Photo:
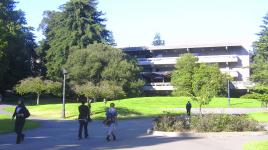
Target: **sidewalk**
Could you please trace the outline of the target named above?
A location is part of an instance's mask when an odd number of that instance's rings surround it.
[[[268,111],[268,108],[202,108],[202,113],[205,114],[213,113],[222,114],[222,113],[229,114],[245,114],[253,112],[263,112]],[[184,108],[166,108],[168,109],[163,109],[163,111],[186,111],[186,109]],[[199,112],[199,108],[192,108],[191,111],[191,113],[198,114]]]

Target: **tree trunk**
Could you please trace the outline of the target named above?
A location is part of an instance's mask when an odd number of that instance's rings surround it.
[[[87,104],[89,104],[89,99],[90,98],[86,97],[87,101]]]
[[[37,97],[37,101],[36,102],[38,106],[39,104],[40,94],[38,92]]]
[[[202,110],[201,109],[202,105],[199,105],[199,114],[201,118],[202,116]]]

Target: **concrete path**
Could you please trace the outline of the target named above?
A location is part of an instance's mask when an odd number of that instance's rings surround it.
[[[253,140],[259,140],[268,139],[268,135],[256,136],[246,136],[224,137],[199,137],[195,136],[175,137],[166,137],[146,135],[146,130],[151,127],[152,119],[137,119],[133,120],[125,120],[119,122],[117,129],[118,140],[114,142],[106,142],[105,139],[106,127],[99,121],[94,121],[89,124],[89,131],[90,135],[89,139],[77,140],[77,133],[78,121],[52,121],[54,120],[47,121],[41,120],[42,124],[40,128],[27,131],[26,134],[26,138],[24,143],[19,145],[14,144],[15,142],[15,133],[0,135],[0,150],[66,150],[100,150],[109,149],[132,150],[176,150],[180,149],[195,150],[238,150],[242,149],[242,145],[247,142]]]
[[[202,113],[205,114],[211,113],[224,114],[222,113],[229,114],[244,114],[252,112],[261,112],[268,111],[268,108],[202,108]],[[184,108],[168,108],[163,110],[176,111],[186,111],[186,109]],[[192,113],[197,114],[199,113],[199,108],[192,108],[191,111]]]
[[[5,111],[4,108],[11,106],[13,105],[0,104],[0,114],[12,114],[10,113]]]
[[[26,138],[23,144],[17,145],[15,143],[15,133],[0,135],[0,150],[66,150],[100,150],[109,149],[132,150],[176,150],[180,149],[195,150],[242,150],[243,144],[253,140],[268,140],[268,135],[250,136],[214,137],[204,137],[196,136],[172,137],[154,136],[146,134],[147,129],[152,127],[152,119],[137,119],[133,120],[124,120],[119,122],[117,129],[118,140],[114,142],[105,142],[105,136],[107,128],[99,121],[94,121],[89,124],[89,132],[90,136],[89,139],[77,140],[78,125],[78,121],[38,120],[42,124],[40,128],[26,131]],[[231,109],[227,108],[204,108],[203,113],[235,113],[237,114],[260,111],[265,111],[268,109],[250,108],[235,108]],[[7,113],[3,111],[4,105],[0,105],[0,113]],[[192,111],[196,113],[200,111],[194,108]]]

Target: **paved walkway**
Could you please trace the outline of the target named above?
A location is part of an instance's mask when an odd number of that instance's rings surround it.
[[[250,136],[217,137],[200,137],[192,135],[193,136],[175,137],[167,137],[147,135],[146,132],[148,128],[152,127],[152,119],[137,119],[133,120],[124,120],[119,122],[117,129],[118,140],[114,142],[105,142],[106,127],[99,121],[94,121],[89,124],[89,131],[90,135],[89,139],[77,140],[78,121],[43,120],[39,120],[42,124],[40,128],[26,131],[26,138],[24,143],[19,145],[14,144],[15,142],[15,133],[0,135],[0,150],[65,150],[100,150],[109,149],[132,150],[176,150],[180,149],[195,150],[242,150],[243,144],[253,140],[268,140],[268,135]],[[258,109],[235,109],[245,113],[250,112],[254,112]],[[210,109],[206,108],[206,110],[215,110],[221,113],[221,109],[213,108]]]
[[[231,114],[244,114],[252,112],[259,112],[268,111],[268,108],[202,108],[202,113],[205,114],[211,113],[215,113],[222,114],[220,113]],[[172,109],[165,109],[167,110],[182,111],[186,111],[185,108],[172,108],[174,109],[170,108]],[[193,113],[199,113],[199,108],[192,108],[191,111]]]
[[[166,137],[147,135],[145,134],[147,129],[151,126],[152,119],[138,119],[134,120],[128,120],[120,121],[117,130],[118,140],[115,142],[105,142],[105,135],[106,129],[100,121],[94,121],[89,125],[90,139],[77,140],[77,121],[46,121],[42,120],[42,126],[38,129],[30,130],[26,132],[26,138],[24,143],[20,145],[15,145],[15,134],[10,134],[0,135],[0,150],[63,150],[73,150],[77,149],[82,150],[98,150],[109,149],[132,150],[176,150],[180,149],[195,150],[238,150],[242,149],[242,145],[247,142],[253,140],[259,140],[268,139],[268,135],[256,136],[220,137],[199,137],[195,136],[175,137]]]
[[[0,114],[11,114],[11,113],[4,111],[4,107],[5,108],[13,105],[0,104]]]

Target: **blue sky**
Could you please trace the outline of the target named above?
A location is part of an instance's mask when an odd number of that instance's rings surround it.
[[[116,41],[119,47],[128,46],[133,46],[150,45],[156,32],[159,32],[166,43],[166,45],[183,45],[198,44],[221,43],[240,43],[249,48],[253,41],[257,40],[256,33],[260,31],[260,26],[262,23],[262,18],[268,11],[268,0],[99,0],[98,9],[106,13],[105,18],[107,18],[107,28],[113,32]],[[55,10],[62,4],[63,4],[69,0],[17,0],[20,2],[17,6],[25,12],[28,24],[36,29],[42,19],[43,10]],[[43,38],[41,32],[34,31],[38,41]]]

